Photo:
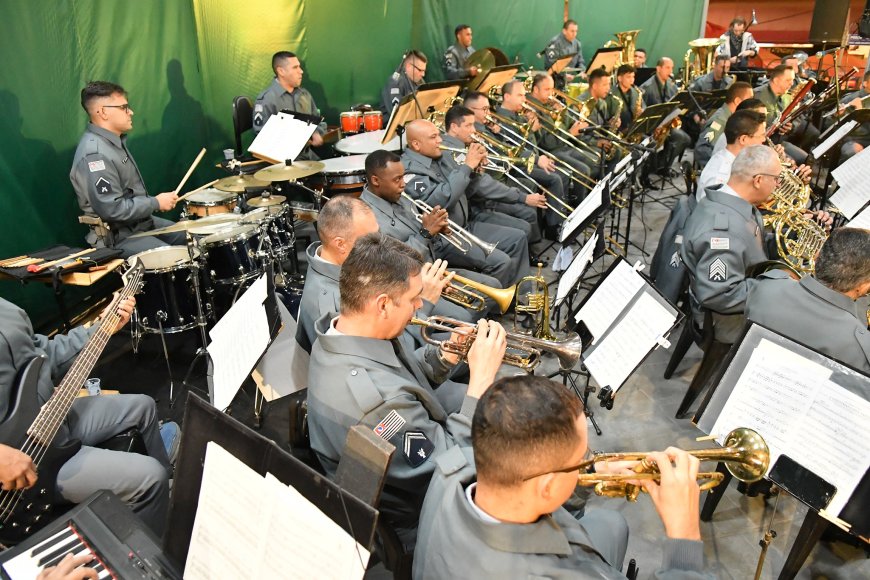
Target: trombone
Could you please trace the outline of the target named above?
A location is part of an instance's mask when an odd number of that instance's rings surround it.
[[[586,157],[587,160],[597,165],[599,161],[599,152],[587,144],[577,138],[568,131],[562,127],[558,119],[561,119],[561,113],[533,103],[533,101],[528,100],[522,104],[524,109],[537,113],[541,112],[553,119],[552,123],[541,122],[541,128],[552,135],[567,146],[577,150]]]
[[[597,495],[613,498],[623,497],[633,502],[644,489],[640,485],[631,482],[643,479],[660,481],[661,476],[655,463],[646,459],[648,453],[638,452],[624,453],[596,453],[589,459],[574,468],[582,470],[578,477],[578,486],[594,486],[594,490]],[[723,462],[730,473],[738,480],[749,483],[760,480],[766,474],[770,459],[769,449],[763,438],[754,430],[747,428],[738,428],[727,434],[724,448],[689,451],[691,455],[701,460]],[[606,461],[630,461],[641,460],[632,474],[581,473],[588,467],[597,462]],[[697,473],[701,491],[708,490],[718,485],[724,478],[723,474],[716,472]]]
[[[560,362],[560,367],[564,370],[572,369],[579,360],[581,353],[581,340],[575,333],[561,341],[542,340],[525,334],[506,332],[507,348],[502,361],[506,364],[518,367],[531,374],[540,363],[542,352],[550,352],[556,355]],[[439,347],[446,352],[456,354],[465,359],[476,336],[476,327],[454,319],[442,316],[431,316],[425,319],[414,317],[409,323],[423,327],[421,333],[423,341]],[[468,338],[463,342],[445,340],[437,341],[430,336],[432,331],[463,335]]]
[[[451,220],[447,220],[451,231],[449,234],[440,233],[445,240],[464,254],[468,253],[475,245],[481,248],[488,257],[496,248],[497,244],[491,244],[479,238],[470,232],[464,229]],[[420,213],[415,214],[416,220],[422,224],[422,213],[431,213],[433,210],[432,206],[421,200],[415,199],[403,192],[402,196],[408,199],[413,203]]]
[[[526,161],[519,157],[515,157],[487,154],[487,161],[481,166],[487,170],[502,173],[508,173],[512,164],[524,163]],[[439,149],[452,152],[454,153],[454,161],[460,154],[467,154],[468,150],[451,147],[443,145],[438,145]],[[494,160],[499,163],[493,163]],[[532,159],[532,164],[535,162]]]

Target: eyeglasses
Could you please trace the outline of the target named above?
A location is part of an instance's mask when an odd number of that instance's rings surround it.
[[[426,68],[422,68],[417,66],[416,64],[412,64],[411,66],[418,72],[425,74],[426,70]]]
[[[775,174],[758,173],[760,174],[756,174],[752,177],[765,176],[770,177],[774,179],[775,185],[779,186],[782,182],[782,176],[779,174],[773,175]]]
[[[468,107],[471,109],[477,111],[490,111],[492,107],[488,106],[483,106],[481,107]]]
[[[102,109],[103,108],[117,108],[122,110],[125,112],[130,112],[132,111],[131,107],[128,102],[124,104],[120,105],[103,105]]]

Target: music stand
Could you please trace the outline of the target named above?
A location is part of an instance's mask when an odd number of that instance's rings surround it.
[[[841,153],[839,145],[843,140],[856,129],[870,121],[870,109],[858,109],[844,116],[821,134],[817,141],[820,144],[811,150],[810,158],[818,160],[828,156],[831,169],[839,164]],[[824,193],[819,207],[824,207],[828,199],[828,194],[833,177],[833,173],[829,170],[824,185]]]
[[[484,74],[479,74],[470,81],[466,90],[474,90],[482,93],[487,94],[490,89],[495,86],[501,87],[507,82],[513,79],[516,74],[520,69],[523,64],[518,63],[494,67]]]
[[[608,73],[613,74],[618,65],[622,52],[622,46],[617,47],[601,48],[597,49],[587,68],[587,73],[598,68],[604,68]]]
[[[458,95],[464,81],[453,80],[425,84],[419,87],[416,92],[405,96],[402,100],[394,109],[388,121],[382,143],[386,144],[398,134],[401,135],[401,127],[413,120],[427,117],[431,110],[438,111],[446,110],[446,104]]]
[[[624,136],[624,140],[630,141],[634,138],[639,138],[647,135],[651,135],[655,129],[661,125],[663,121],[679,104],[672,102],[666,102],[653,105],[645,108],[635,120]]]
[[[635,76],[635,85],[640,86],[653,76],[656,72],[656,67],[642,67],[636,69]]]
[[[575,57],[576,53],[571,53],[571,54],[558,58],[550,67],[547,71],[550,74],[561,74],[562,70],[566,68],[571,61]]]
[[[562,245],[569,244],[589,225],[599,217],[610,205],[610,197],[609,180],[611,176],[608,174],[601,178],[593,189],[575,209],[562,224],[559,241]]]

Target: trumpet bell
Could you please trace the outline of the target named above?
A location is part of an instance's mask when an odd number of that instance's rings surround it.
[[[733,476],[743,482],[751,483],[760,480],[767,471],[770,459],[769,447],[759,433],[749,428],[737,428],[729,433],[725,442],[725,447],[740,450],[740,461],[726,461],[726,467]]]

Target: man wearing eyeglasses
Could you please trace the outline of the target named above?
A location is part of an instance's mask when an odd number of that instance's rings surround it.
[[[382,90],[381,95],[381,109],[384,114],[389,115],[395,106],[400,103],[405,96],[415,93],[423,82],[427,66],[427,58],[425,54],[413,48],[404,56],[400,70],[393,73]]]
[[[579,519],[562,506],[575,492],[581,462],[589,457],[586,418],[580,401],[560,384],[541,377],[523,375],[499,379],[480,397],[471,422],[472,447],[454,446],[438,456],[421,514],[413,572],[413,578],[626,578],[621,571],[628,543],[628,526],[618,510],[598,509],[579,514]],[[662,541],[662,563],[654,577],[690,580],[713,577],[705,571],[699,521],[698,459],[677,448],[648,454],[661,470],[661,481],[641,480],[664,525],[666,538]],[[596,462],[594,470],[601,473],[626,473],[627,462],[614,463]]]
[[[89,122],[76,150],[70,175],[80,208],[86,216],[98,216],[107,226],[109,231],[94,226],[85,239],[92,247],[112,247],[122,250],[124,258],[146,250],[163,246],[185,244],[185,237],[181,232],[129,239],[132,234],[172,225],[172,221],[151,215],[158,211],[165,212],[174,208],[179,198],[174,192],[166,192],[153,196],[148,195],[141,173],[127,146],[127,133],[132,130],[134,112],[130,106],[125,90],[120,85],[104,81],[92,81],[81,90],[81,105],[89,117]]]

